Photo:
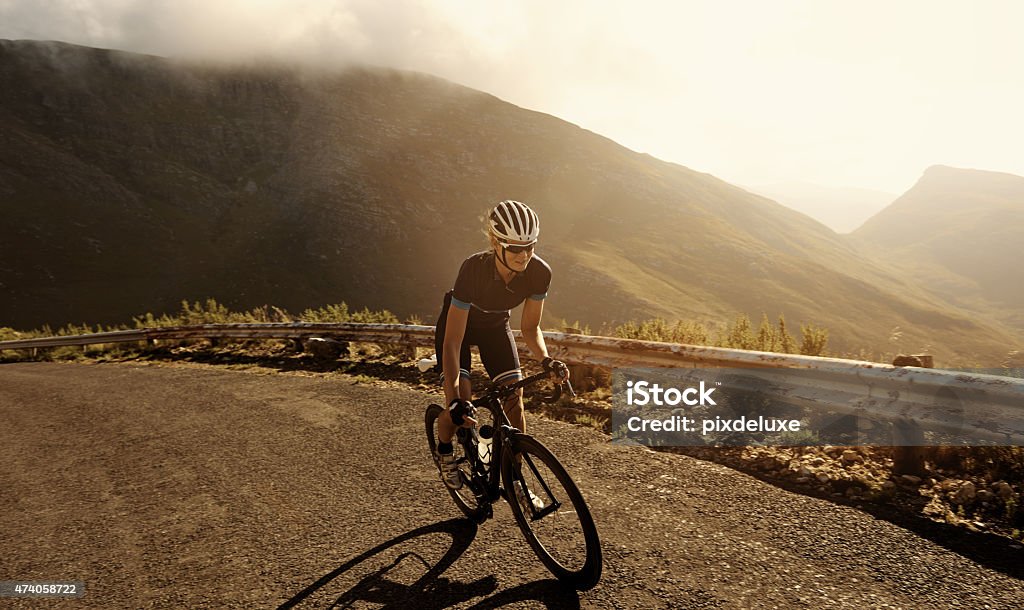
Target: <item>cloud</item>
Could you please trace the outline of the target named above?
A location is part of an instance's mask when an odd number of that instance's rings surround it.
[[[415,0],[376,2],[361,0],[336,1],[220,0],[213,2],[201,0],[0,0],[0,36],[7,38],[52,39],[84,45],[187,58],[242,60],[267,56],[303,62],[344,63],[355,61],[390,65],[410,63],[410,57],[419,61],[464,56],[459,50],[463,35],[443,19],[444,13]]]
[[[1010,77],[1024,69],[1024,41],[1013,29],[1024,15],[1020,2],[940,5],[924,0],[865,0],[854,9],[845,4],[800,0],[748,4],[645,0],[617,3],[583,0],[494,2],[473,0],[0,0],[0,37],[52,40],[173,57],[247,61],[269,58],[326,67],[366,63],[427,72],[487,92],[521,106],[554,114],[634,148],[739,182],[754,184],[790,180],[897,190],[908,187],[926,166],[941,163],[1023,173],[1014,145],[1024,133],[1016,111],[1024,102],[1024,86]]]
[[[360,62],[429,72],[527,104],[558,97],[562,92],[552,84],[583,80],[609,92],[635,81],[636,63],[654,59],[616,33],[615,14],[596,11],[585,1],[494,3],[471,0],[216,0],[0,0],[0,37],[59,40],[72,43],[174,57],[243,61],[265,57],[329,66]]]

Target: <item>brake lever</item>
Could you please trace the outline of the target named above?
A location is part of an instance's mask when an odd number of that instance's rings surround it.
[[[572,387],[571,383],[568,378],[561,383],[564,383],[571,397],[576,398],[577,396],[575,392]],[[561,387],[561,385],[558,386]]]
[[[567,390],[570,395],[574,398],[577,396],[568,378],[566,378],[553,385],[552,394],[542,396],[541,401],[545,403],[556,403],[561,397],[564,390]]]

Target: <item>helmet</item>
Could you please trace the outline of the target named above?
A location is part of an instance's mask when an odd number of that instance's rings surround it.
[[[506,200],[497,204],[489,214],[489,226],[492,234],[500,240],[504,240],[520,242],[535,242],[539,234],[539,219],[536,213],[525,204],[514,200]]]

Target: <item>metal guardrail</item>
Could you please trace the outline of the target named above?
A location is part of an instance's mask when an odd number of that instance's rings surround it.
[[[543,333],[551,355],[572,364],[617,368],[702,368],[775,369],[771,392],[788,403],[811,408],[838,410],[871,418],[913,417],[943,422],[955,421],[959,429],[1000,444],[1024,445],[1024,379],[880,364],[849,360],[663,343],[552,332]],[[217,324],[157,328],[0,342],[0,350],[45,348],[146,341],[202,339],[301,339],[328,337],[343,341],[382,343],[426,347],[434,346],[434,330],[432,326],[346,323],[267,323],[263,324]],[[517,341],[523,345],[520,333],[516,332]]]
[[[151,328],[80,335],[0,341],[0,350],[16,350],[73,346],[166,340],[217,339],[303,339],[327,336],[341,340],[381,343],[400,343],[410,345],[433,346],[433,327],[405,325],[344,323],[254,323],[250,324],[214,324]]]
[[[1024,446],[1024,379],[913,367],[904,367],[842,359],[783,354],[554,333],[544,333],[551,355],[569,362],[616,368],[706,368],[760,369],[745,377],[762,388],[763,395],[784,404],[813,410],[843,413],[871,420],[912,422],[901,443],[911,445],[934,444],[923,437],[913,438],[916,429],[944,432],[951,437],[1001,445]]]

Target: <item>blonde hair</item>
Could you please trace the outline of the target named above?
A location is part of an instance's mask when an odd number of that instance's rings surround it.
[[[487,240],[487,242],[491,250],[497,250],[498,244],[496,236],[492,230],[488,213],[489,213],[489,209],[487,214],[486,212],[483,216],[479,217],[483,224],[482,233]]]

